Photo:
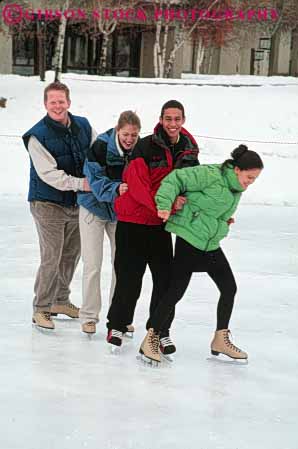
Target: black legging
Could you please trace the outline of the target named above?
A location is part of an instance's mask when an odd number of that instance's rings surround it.
[[[221,248],[214,251],[205,252],[195,248],[180,237],[176,237],[175,254],[172,267],[170,285],[166,293],[160,301],[158,306],[150,317],[148,323],[149,327],[153,327],[158,332],[162,333],[164,328],[169,329],[170,327],[175,306],[183,296],[189,284],[193,272],[206,272],[213,280],[217,286],[220,292],[220,296],[217,309],[217,330],[227,329],[232,312],[237,288],[233,273],[227,260]]]
[[[108,315],[108,321],[107,325],[108,329],[115,329],[125,333],[127,324],[132,323],[137,302],[141,292],[143,278],[147,265],[151,271],[153,284],[149,314],[152,315],[157,306],[159,301],[164,295],[167,290],[169,285],[172,256],[172,245],[171,234],[164,230],[164,225],[158,226],[129,223],[118,221],[116,231],[116,246],[115,261],[114,265],[116,274],[116,284],[114,293]],[[169,321],[172,322],[174,315],[170,315]],[[168,336],[168,330],[165,330],[164,336]]]

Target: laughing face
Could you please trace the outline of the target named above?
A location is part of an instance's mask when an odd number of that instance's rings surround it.
[[[162,117],[160,117],[160,123],[165,131],[169,137],[171,143],[176,143],[178,139],[181,129],[185,121],[185,118],[184,118],[181,110],[177,108],[167,108],[169,109],[165,109]]]
[[[47,94],[47,99],[44,104],[48,114],[51,119],[60,123],[65,126],[67,125],[68,121],[68,110],[70,106],[71,102],[67,99],[65,91],[54,90],[50,90]]]
[[[257,178],[260,174],[262,170],[258,168],[243,170],[235,166],[234,170],[238,178],[238,180],[241,186],[246,190]]]
[[[121,144],[124,149],[129,151],[130,150],[134,147],[138,139],[139,134],[140,130],[136,125],[126,124],[121,128],[117,131],[120,144]]]

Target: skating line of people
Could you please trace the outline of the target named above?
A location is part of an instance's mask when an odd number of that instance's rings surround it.
[[[139,351],[148,360],[159,364],[162,353],[167,355],[175,352],[176,348],[170,336],[170,330],[175,314],[175,306],[185,293],[193,272],[207,272],[220,291],[217,309],[217,326],[211,345],[212,355],[224,354],[234,359],[247,359],[247,354],[233,344],[230,338],[229,325],[237,287],[230,265],[220,246],[220,242],[227,235],[242,193],[256,180],[263,168],[263,162],[258,154],[242,144],[232,152],[231,157],[221,164],[200,165],[198,159],[199,148],[194,138],[184,127],[185,113],[183,105],[174,99],[162,105],[159,121],[152,134],[140,140],[141,121],[133,111],[125,111],[121,113],[116,126],[98,135],[86,118],[69,113],[71,103],[69,88],[64,83],[52,83],[44,90],[44,104],[47,114],[22,137],[30,158],[29,204],[38,232],[41,259],[34,286],[33,315],[32,320],[37,326],[53,330],[55,326],[52,316],[61,314],[80,319],[83,333],[95,334],[101,308],[101,276],[104,235],[108,234],[111,250],[111,272],[110,303],[107,326],[107,343],[120,347],[125,333],[134,331],[133,321],[136,304],[141,292],[143,276],[148,265],[153,284],[148,321],[146,325],[147,332]],[[83,262],[82,305],[81,310],[70,302],[70,284],[81,253]],[[171,234],[176,235],[174,257]]]

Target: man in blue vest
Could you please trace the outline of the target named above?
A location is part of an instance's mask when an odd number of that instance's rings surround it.
[[[78,318],[79,309],[69,301],[70,290],[69,286],[80,256],[80,240],[76,191],[90,191],[89,185],[82,172],[85,154],[88,149],[96,138],[96,133],[91,127],[86,118],[72,115],[69,111],[70,103],[70,96],[68,87],[64,84],[55,82],[47,86],[44,92],[44,103],[47,115],[24,134],[23,140],[30,156],[30,178],[28,199],[39,237],[40,255],[41,261],[37,274],[34,288],[33,315],[32,321],[39,327],[50,329],[55,327],[51,315],[63,314],[73,318]]]

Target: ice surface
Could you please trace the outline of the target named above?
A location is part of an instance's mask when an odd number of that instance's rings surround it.
[[[249,365],[237,366],[209,360],[209,346],[215,322],[217,291],[211,281],[203,274],[194,275],[184,300],[178,305],[177,316],[172,334],[178,349],[173,364],[163,363],[159,370],[146,367],[135,359],[144,333],[151,283],[148,272],[135,318],[136,331],[134,339],[125,339],[120,355],[112,355],[105,341],[105,317],[108,299],[109,263],[105,262],[103,275],[106,300],[97,334],[91,338],[82,334],[77,320],[55,319],[56,328],[53,332],[39,330],[30,324],[32,290],[38,258],[38,248],[36,236],[26,203],[21,199],[10,198],[1,204],[0,232],[1,304],[0,327],[1,350],[0,395],[1,449],[68,449],[91,448],[120,449],[181,449],[297,449],[297,378],[298,366],[296,345],[297,339],[297,261],[298,221],[297,208],[249,206],[241,208],[231,238],[223,245],[236,272],[239,290],[231,327],[238,345],[249,352]],[[81,266],[73,283],[73,302],[81,304],[80,288]]]
[[[58,318],[54,332],[39,330],[31,324],[33,284],[39,256],[37,237],[25,197],[27,186],[28,162],[25,150],[17,139],[0,137],[1,156],[0,197],[0,302],[1,306],[0,323],[0,449],[297,449],[297,421],[298,359],[296,347],[297,340],[298,254],[297,146],[256,146],[265,159],[265,170],[239,207],[229,238],[224,241],[223,247],[235,272],[238,284],[238,293],[231,326],[237,344],[249,353],[249,365],[241,366],[210,360],[209,347],[215,323],[217,289],[204,273],[194,275],[185,297],[178,306],[172,336],[178,346],[174,363],[163,363],[159,369],[147,368],[136,359],[148,311],[151,281],[147,272],[134,322],[136,330],[134,339],[126,339],[120,355],[112,355],[105,341],[105,323],[110,275],[109,250],[106,242],[103,275],[104,306],[97,334],[91,338],[81,333],[78,321]],[[226,88],[215,87],[165,86],[146,87],[108,83],[98,85],[98,98],[94,94],[97,84],[78,80],[72,82],[74,112],[88,115],[99,132],[112,125],[121,109],[136,108],[143,119],[144,131],[152,128],[163,101],[176,96],[185,103],[191,131],[195,133],[245,136],[249,138],[297,140],[297,87],[232,88],[228,97]],[[42,111],[40,103],[43,85],[35,78],[8,77],[0,76],[0,94],[9,98],[8,108],[0,111],[0,134],[20,134],[41,117]],[[214,162],[223,159],[233,147],[231,143],[206,140],[202,142],[202,161]],[[75,304],[81,304],[81,265],[72,284],[72,299]]]

